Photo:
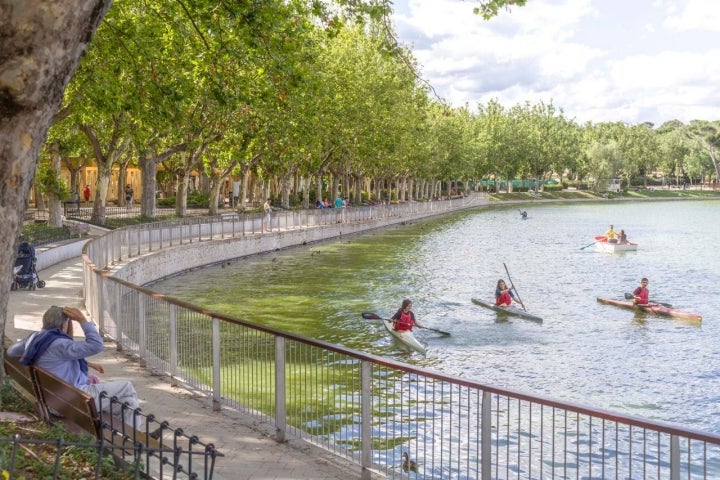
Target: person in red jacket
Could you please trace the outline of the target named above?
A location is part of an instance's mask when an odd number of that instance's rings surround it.
[[[647,278],[641,278],[641,284],[633,291],[634,303],[638,305],[647,305],[649,302],[649,291],[647,287],[649,282]]]
[[[402,302],[401,307],[391,318],[395,330],[404,331],[411,331],[415,325],[420,328],[424,328],[420,323],[416,321],[414,314],[412,311],[412,302],[408,299],[404,299]]]
[[[510,288],[507,287],[503,279],[499,279],[497,283],[495,294],[495,301],[497,306],[504,306],[502,307],[510,306],[513,300],[515,300],[515,296]]]

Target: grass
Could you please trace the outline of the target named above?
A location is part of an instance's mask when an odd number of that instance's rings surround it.
[[[531,202],[538,200],[561,200],[594,199],[598,200],[613,199],[625,199],[629,200],[638,199],[670,199],[674,198],[681,199],[697,199],[710,198],[720,199],[720,191],[704,190],[658,189],[653,190],[641,189],[636,190],[625,190],[618,193],[607,192],[599,193],[588,191],[565,190],[561,191],[546,191],[536,195],[530,192],[493,193],[488,196],[491,201],[506,201],[510,200]]]
[[[75,480],[83,478],[93,478],[97,463],[102,462],[99,478],[105,480],[122,480],[134,478],[132,473],[120,470],[110,455],[105,453],[99,458],[94,437],[70,432],[60,423],[51,425],[39,420],[24,422],[6,421],[0,423],[0,478],[20,480],[57,478],[61,480]],[[10,382],[7,378],[0,388],[0,397],[3,411],[20,413],[32,418],[37,418],[33,406],[10,387]],[[14,467],[10,470],[14,446],[11,439],[17,434],[21,440],[14,455]],[[55,465],[58,449],[57,439],[62,439],[65,446],[59,457],[59,464],[56,471]],[[66,445],[69,443],[81,445]]]

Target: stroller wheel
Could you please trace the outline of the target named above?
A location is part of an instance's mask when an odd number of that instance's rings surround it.
[[[37,283],[37,287],[40,288],[44,288],[46,286],[46,282],[42,280],[39,280]]]

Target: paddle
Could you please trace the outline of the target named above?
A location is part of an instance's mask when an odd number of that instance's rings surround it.
[[[504,266],[510,282],[511,287],[515,292],[517,296],[518,301],[521,305],[524,311],[527,311],[520,297],[519,293],[514,285],[510,275],[507,267],[505,263],[503,263]]]
[[[594,242],[580,248],[580,250],[582,250],[586,248],[596,244],[597,243],[599,242],[597,241]]]
[[[661,305],[668,308],[673,308],[672,304],[662,302],[654,301],[654,300],[649,303],[653,303]],[[625,299],[629,300],[634,299],[634,295],[631,293],[625,293],[624,295]]]
[[[383,320],[383,318],[374,313],[370,312],[363,312],[362,315],[363,318],[369,320]],[[446,336],[452,335],[448,332],[428,327],[416,325],[419,328],[427,329]]]

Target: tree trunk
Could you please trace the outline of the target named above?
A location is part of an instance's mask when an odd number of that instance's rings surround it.
[[[323,171],[318,171],[316,175],[316,200],[323,200],[323,181],[322,183],[323,175]]]
[[[55,228],[59,228],[62,227],[62,207],[61,200],[58,196],[57,192],[51,191],[47,192],[48,202],[48,226]],[[51,170],[58,176],[60,175],[61,165],[61,157],[59,151],[59,145],[57,142],[53,142],[51,149]]]
[[[184,142],[173,146],[158,154],[153,154],[151,148],[140,149],[143,153],[139,159],[139,163],[141,171],[142,190],[141,201],[141,216],[152,219],[156,218],[156,201],[155,194],[157,182],[157,165],[169,157],[179,152],[186,150],[187,146]]]
[[[98,172],[96,187],[95,199],[93,204],[92,221],[103,226],[106,220],[106,213],[107,195],[111,174],[112,166],[107,164],[106,162],[97,162]]]
[[[248,196],[248,186],[250,173],[250,169],[244,166],[241,166],[241,185],[239,199],[239,211],[246,211],[246,205],[245,200]]]
[[[222,180],[220,179],[217,181],[210,181],[209,198],[209,215],[218,215],[218,204],[221,186],[222,186]]]
[[[0,21],[1,40],[0,45],[0,93],[0,186],[0,223],[3,227],[3,240],[0,250],[0,275],[4,278],[11,278],[29,190],[34,178],[39,152],[45,142],[50,124],[62,101],[65,89],[77,66],[80,57],[111,4],[111,0],[27,0],[2,3]],[[0,325],[5,332],[10,281],[0,281]],[[0,381],[4,374],[0,369]]]
[[[302,209],[306,209],[310,208],[310,189],[309,187],[310,179],[302,176],[300,181],[302,185]]]
[[[364,181],[364,177],[359,174],[355,176],[355,184],[353,204],[356,205],[362,205],[362,192]]]
[[[145,153],[139,160],[139,164],[142,172],[141,179],[142,188],[141,197],[141,216],[152,219],[156,218],[156,207],[154,195],[156,186],[157,162],[155,158]],[[135,196],[138,195],[136,191]]]
[[[281,176],[281,203],[282,207],[288,209],[290,208],[290,204],[289,200],[290,192],[291,181],[294,173],[288,173]]]
[[[192,157],[186,153],[188,152],[181,152],[181,166],[176,171],[177,179],[175,197],[175,214],[179,217],[185,217],[187,214],[187,194],[189,181],[190,175],[189,177],[190,168],[188,164],[188,157]]]

